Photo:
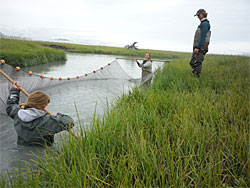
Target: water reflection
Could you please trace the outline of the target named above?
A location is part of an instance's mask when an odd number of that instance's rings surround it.
[[[65,65],[67,61],[66,60],[64,61],[54,61],[48,64],[42,64],[34,66],[26,67],[23,68],[23,70],[27,72],[31,70],[35,73],[40,74],[45,72],[49,72],[53,69],[57,69],[57,68],[65,66]]]
[[[31,70],[35,73],[39,74],[43,74],[46,76],[52,76],[55,78],[63,77],[65,78],[70,77],[74,77],[78,75],[84,75],[85,73],[89,73],[95,70],[99,69],[104,66],[118,57],[124,57],[122,56],[109,55],[85,54],[71,53],[67,53],[67,59],[66,63],[65,61],[54,62],[50,64],[45,64],[24,68],[25,72]],[[122,67],[131,77],[135,78],[139,78],[141,75],[141,70],[137,65],[137,63],[133,60],[125,60],[119,59],[118,61]],[[158,67],[163,65],[163,63],[161,62],[153,62],[153,71],[155,71]]]
[[[56,78],[61,77],[74,77],[77,75],[84,75],[85,73],[89,73],[95,70],[99,69],[104,66],[108,63],[114,60],[117,56],[107,55],[86,54],[68,53],[67,54],[67,59],[66,63],[64,62],[54,62],[51,64],[45,64],[34,66],[27,68],[25,68],[26,71],[31,70],[35,73],[41,74],[42,73],[46,76],[52,76]]]

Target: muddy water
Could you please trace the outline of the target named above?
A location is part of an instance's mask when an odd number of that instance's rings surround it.
[[[51,97],[51,102],[47,108],[52,114],[59,112],[71,115],[76,122],[80,121],[87,127],[94,113],[101,115],[107,106],[107,102],[110,104],[115,101],[118,96],[125,92],[125,93],[133,87],[135,84],[125,80],[87,80],[89,81],[76,82],[68,84],[60,85],[54,87],[41,89]],[[30,153],[43,150],[42,148],[34,147],[19,146],[16,144],[17,140],[17,136],[13,126],[13,122],[8,116],[0,115],[0,171],[4,173],[8,170],[11,174],[19,165],[21,168],[25,167],[25,162],[30,162],[34,157],[30,155]],[[26,68],[26,70],[31,70],[35,73],[43,74],[47,76],[60,77],[74,77],[77,75],[83,75],[98,69],[117,57],[118,56],[85,54],[67,54],[67,61],[63,62],[55,62],[48,65],[38,65],[40,66]],[[141,71],[140,69],[134,61],[126,60],[119,60],[120,64],[127,73],[134,78],[140,77]],[[55,136],[55,144],[60,140],[61,132]],[[162,65],[162,63],[153,63],[153,70]],[[77,115],[76,108],[79,115],[79,120]],[[77,125],[75,131],[80,128]]]

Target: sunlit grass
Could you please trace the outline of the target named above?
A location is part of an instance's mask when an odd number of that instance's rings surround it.
[[[105,112],[103,116],[93,117],[93,121],[90,129],[85,129],[82,124],[81,137],[78,141],[70,135],[56,151],[52,149],[37,161],[39,169],[28,169],[24,176],[19,172],[10,180],[2,176],[0,186],[22,187],[152,187],[240,187],[250,187],[250,154],[249,148],[250,144],[249,75],[249,59],[245,57],[229,56],[213,56],[209,55],[203,65],[203,71],[200,79],[193,76],[189,64],[189,59],[177,60],[165,65],[163,69],[158,71],[155,76],[153,85],[147,88],[135,88],[130,92],[119,97],[114,105]]]
[[[60,50],[55,50],[51,48],[47,47],[41,45],[36,42],[19,40],[10,39],[6,39],[0,38],[0,59],[4,59],[8,64],[15,66],[20,66],[24,67],[36,65],[41,64],[46,64],[53,61],[60,60],[66,60],[66,55],[64,51]]]

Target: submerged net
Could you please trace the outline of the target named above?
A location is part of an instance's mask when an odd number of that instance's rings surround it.
[[[112,79],[127,80],[133,82],[141,82],[142,84],[148,81],[152,76],[152,74],[147,75],[146,77],[137,79],[133,78],[127,74],[116,59],[107,65],[97,70],[90,73],[72,78],[58,78],[44,77],[40,75],[34,74],[30,75],[30,74],[24,71],[20,70],[18,71],[13,67],[7,64],[0,64],[0,69],[4,72],[16,82],[25,90],[29,93],[33,92],[32,91],[48,87],[79,81],[96,80],[103,80]],[[12,84],[0,73],[0,114],[6,114],[6,101],[9,95],[10,89]],[[21,98],[25,98],[23,94],[21,94]]]

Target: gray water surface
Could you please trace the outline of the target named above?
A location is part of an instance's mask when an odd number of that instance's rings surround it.
[[[56,114],[58,112],[70,115],[77,123],[78,121],[76,106],[81,121],[84,122],[83,126],[87,126],[93,117],[94,112],[95,113],[101,116],[107,106],[107,102],[110,104],[114,102],[118,96],[119,96],[124,92],[128,92],[134,85],[134,83],[124,80],[89,80],[87,81],[75,82],[51,87],[40,89],[50,95],[51,101],[47,108],[52,114]],[[50,64],[35,66],[37,67],[29,67],[25,69],[26,71],[31,70],[35,73],[39,74],[43,74],[47,76],[52,76],[56,78],[61,77],[74,77],[78,75],[80,76],[98,69],[115,59],[118,56],[104,55],[82,54],[67,54],[67,61],[61,62],[54,62]],[[25,167],[25,162],[30,162],[34,157],[30,153],[43,150],[42,148],[22,146],[17,146],[17,135],[15,131],[12,119],[5,115],[0,115],[0,171],[5,174],[7,169],[11,174],[20,165],[21,168]],[[135,62],[130,60],[119,60],[120,64],[127,73],[134,78],[140,77],[141,71]],[[153,70],[162,65],[162,63],[153,63]],[[59,142],[61,133],[55,135],[55,142]],[[80,128],[76,125],[74,129],[76,131]]]

